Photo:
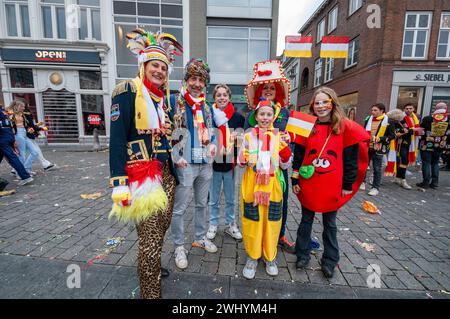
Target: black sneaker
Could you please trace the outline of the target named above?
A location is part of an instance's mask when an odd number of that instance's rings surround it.
[[[0,191],[3,191],[9,183],[8,181],[2,178],[0,178]]]
[[[301,269],[306,268],[309,264],[310,261],[305,259],[299,259],[296,263],[296,267],[297,269]]]
[[[329,267],[329,266],[324,265],[323,264],[321,268],[323,273],[326,278],[332,278],[334,274],[334,268]]]
[[[161,277],[166,278],[164,277],[168,277],[170,273],[168,269],[161,267]]]
[[[433,189],[437,189],[439,187],[437,186],[439,185],[435,184],[432,183],[428,186]]]
[[[416,186],[420,188],[427,189],[430,187],[429,185],[423,182],[419,183],[417,183]]]

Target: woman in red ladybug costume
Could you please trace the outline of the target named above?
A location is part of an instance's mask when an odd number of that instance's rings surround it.
[[[310,245],[312,225],[314,220],[315,213],[322,213],[324,229],[322,235],[324,250],[321,261],[321,267],[324,274],[328,279],[334,275],[334,269],[339,260],[339,249],[337,239],[336,217],[338,209],[353,197],[363,180],[368,164],[368,141],[370,137],[361,125],[347,119],[338,101],[337,95],[331,88],[322,87],[315,92],[310,103],[310,112],[318,117],[310,136],[299,140],[295,147],[294,154],[292,183],[294,192],[297,196],[302,206],[302,219],[297,232],[296,249],[297,259],[296,268],[300,269],[308,266],[310,259]]]

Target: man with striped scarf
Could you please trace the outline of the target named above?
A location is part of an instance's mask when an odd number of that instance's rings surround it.
[[[390,140],[395,136],[394,130],[395,130],[394,125],[391,125],[387,116],[385,113],[385,105],[381,103],[376,103],[371,108],[371,116],[368,116],[365,120],[365,129],[370,134],[369,161],[372,161],[373,172],[373,180],[372,187],[368,193],[370,196],[374,196],[378,195],[381,182],[383,156],[388,153]],[[365,181],[360,188],[362,190],[366,190]]]
[[[415,165],[417,157],[419,140],[419,135],[423,130],[420,126],[419,120],[414,112],[415,106],[409,103],[403,107],[404,117],[400,123],[403,128],[403,132],[396,133],[398,152],[397,160],[398,166],[395,182],[396,183],[405,189],[409,189],[413,188],[406,182],[406,170],[408,166]]]

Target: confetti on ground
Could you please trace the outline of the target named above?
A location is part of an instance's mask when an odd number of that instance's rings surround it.
[[[125,239],[124,237],[118,237],[114,238],[108,238],[106,244],[108,247],[115,248],[122,243]]]
[[[222,288],[224,287],[220,287],[213,290],[214,293],[218,293],[222,294]]]
[[[440,293],[443,293],[447,295],[450,295],[450,293],[444,290],[439,290]]]
[[[136,292],[139,288],[139,286],[135,288],[131,293],[133,300],[135,298]]]
[[[102,196],[102,193],[100,192],[96,192],[98,193],[88,194],[82,194],[79,196],[83,199],[94,199],[94,200]]]
[[[362,206],[363,210],[371,214],[380,214],[381,216],[381,212],[379,210],[372,202],[368,201],[363,201]]]
[[[371,244],[363,242],[357,241],[358,245],[359,245],[367,251],[370,252],[374,252],[375,250],[375,245],[373,244]]]
[[[17,191],[14,189],[6,191],[1,191],[0,193],[0,197],[7,196],[14,194]]]
[[[340,231],[348,231],[351,229],[347,228],[339,228]]]
[[[430,293],[426,293],[426,294],[429,299],[433,299],[433,297]]]

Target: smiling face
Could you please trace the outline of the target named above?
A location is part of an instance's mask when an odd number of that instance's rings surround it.
[[[195,98],[199,97],[203,91],[203,90],[206,86],[204,78],[198,75],[194,75],[190,77],[189,77],[186,82],[186,88],[189,93]]]
[[[315,158],[312,162],[312,164],[315,168],[315,173],[320,174],[327,174],[331,172],[336,170],[336,169],[333,164],[337,161],[338,157],[338,156],[335,151],[331,150],[328,150],[322,154],[320,158]],[[316,149],[313,149],[308,152],[308,156],[317,156],[318,154]]]
[[[318,116],[319,120],[323,121],[324,120],[329,120],[331,113],[333,107],[332,100],[327,94],[323,93],[320,93],[316,95],[316,96],[313,103],[313,110],[315,115]]]
[[[167,65],[163,62],[158,60],[152,60],[148,62],[147,62],[145,66],[145,76],[150,82],[152,84],[158,88],[161,88],[165,83],[167,79],[168,71]]]
[[[268,84],[264,84],[261,96],[262,97],[268,100],[273,101],[275,100],[276,94],[276,87],[274,83],[270,83]]]
[[[264,106],[265,107],[260,107],[256,112],[256,114],[255,118],[260,128],[269,128],[273,121],[274,117],[274,111],[272,107]]]
[[[217,89],[217,90],[214,97],[216,105],[221,109],[223,110],[228,104],[230,101],[230,97],[226,89],[222,87],[221,87]]]

